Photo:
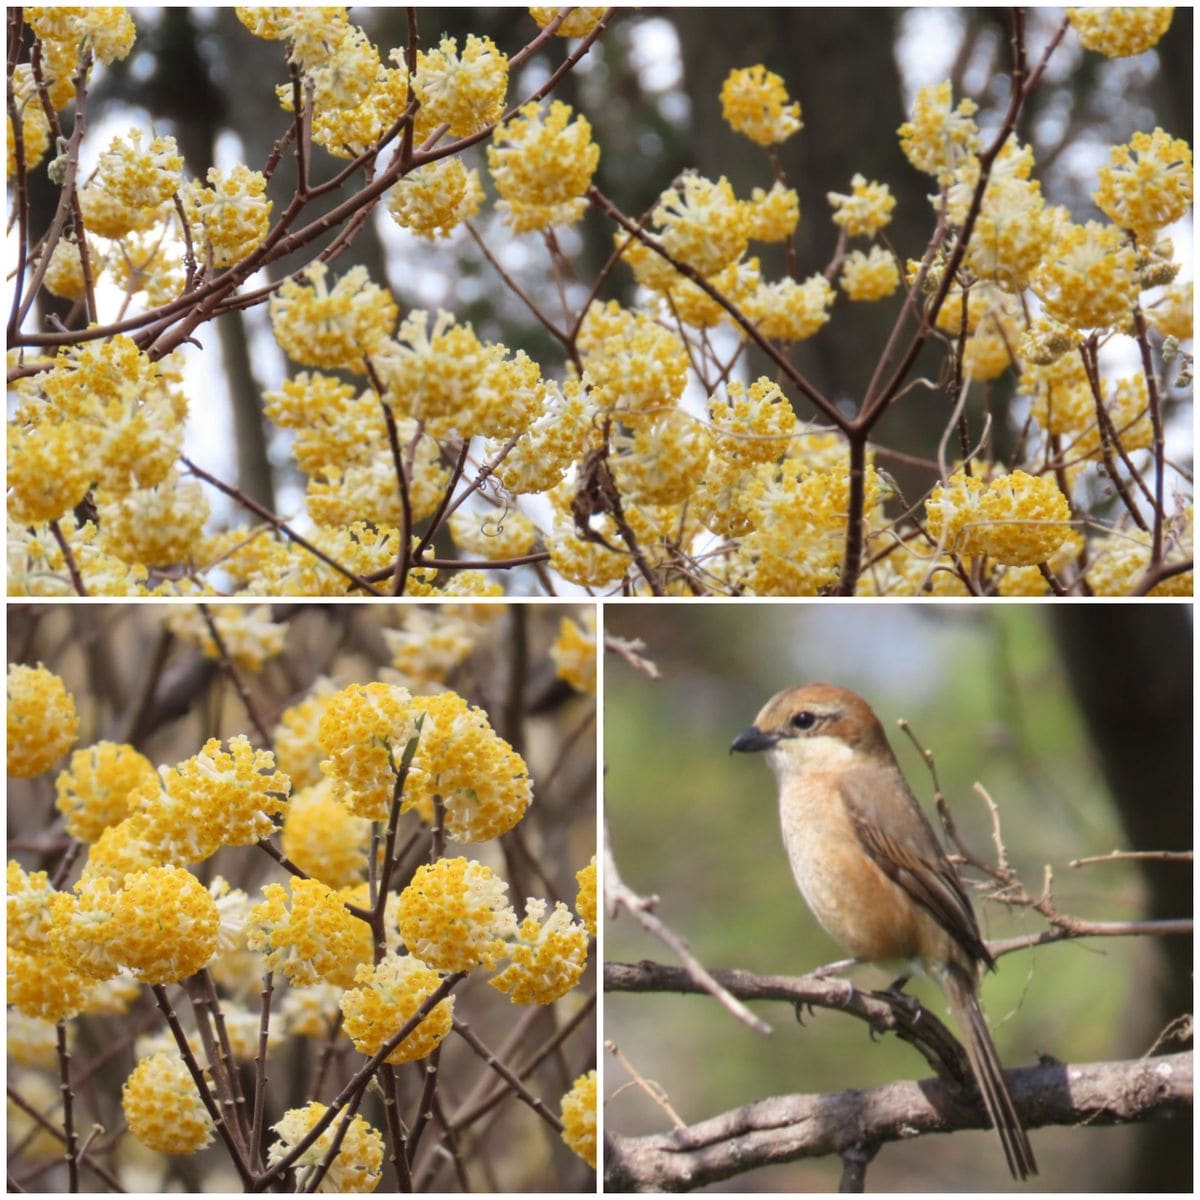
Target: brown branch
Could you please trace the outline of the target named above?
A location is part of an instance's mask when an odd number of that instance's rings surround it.
[[[635,893],[624,884],[615,865],[606,822],[604,832],[604,882],[603,891],[605,906],[611,917],[616,918],[623,909],[649,933],[669,947],[684,965],[680,974],[693,986],[683,990],[695,990],[709,993],[734,1017],[759,1034],[770,1034],[771,1027],[747,1009],[734,994],[700,963],[684,939],[672,930],[653,913],[658,897],[643,897]],[[605,965],[605,979],[607,988],[610,963]]]
[[[751,1103],[682,1129],[637,1138],[610,1133],[605,1143],[606,1191],[681,1191],[713,1184],[759,1167],[848,1152],[933,1133],[988,1127],[983,1106],[965,1104],[938,1079],[897,1082],[876,1088],[827,1094],[777,1097]],[[1009,1089],[1027,1127],[1117,1125],[1153,1119],[1179,1119],[1190,1123],[1193,1098],[1193,1058],[1189,1052],[1127,1061],[1068,1065],[1056,1062],[1004,1072]]]

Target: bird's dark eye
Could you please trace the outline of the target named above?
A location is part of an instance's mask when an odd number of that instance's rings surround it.
[[[816,718],[815,714],[806,710],[797,713],[792,716],[791,721],[792,726],[800,730],[807,730],[812,728],[816,722]]]

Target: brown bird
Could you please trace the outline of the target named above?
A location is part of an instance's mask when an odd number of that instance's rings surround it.
[[[971,901],[904,778],[878,719],[861,696],[820,682],[783,691],[766,703],[751,727],[735,739],[730,751],[764,751],[777,779],[784,842],[798,887],[822,927],[857,959],[876,963],[901,963],[923,971],[939,983],[965,1039],[968,1058],[990,1121],[999,1135],[1010,1170],[1018,1180],[1038,1172],[1033,1152],[1003,1077],[1001,1064],[977,997],[980,967],[995,968],[995,962],[983,941]]]

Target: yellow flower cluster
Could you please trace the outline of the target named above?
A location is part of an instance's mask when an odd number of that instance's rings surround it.
[[[35,871],[27,874],[16,860],[9,860],[7,867],[6,935],[8,947],[35,954],[44,948],[49,933],[50,921],[49,901],[54,889],[50,886],[47,872]]]
[[[607,10],[603,7],[586,7],[581,6],[572,9],[556,32],[556,36],[568,38],[582,38],[591,32],[599,23]],[[555,7],[531,6],[528,11],[540,28],[545,28],[562,9]]]
[[[546,901],[532,898],[526,901],[526,916],[516,931],[516,938],[508,953],[510,963],[489,981],[491,986],[508,995],[514,1004],[551,1004],[576,986],[587,965],[588,930],[572,920],[569,910],[562,902],[557,902],[549,918],[545,917]]]
[[[556,674],[578,691],[594,695],[596,691],[596,643],[595,608],[587,608],[582,615],[582,625],[569,617],[561,617],[558,635],[550,650],[551,658],[555,665]]]
[[[489,170],[501,198],[497,208],[504,220],[517,233],[548,229],[554,225],[572,224],[580,219],[588,205],[584,197],[599,162],[600,151],[593,141],[591,125],[583,115],[571,122],[572,108],[555,100],[545,113],[537,104],[527,104],[497,130],[487,151]]]
[[[361,1054],[373,1055],[411,1019],[441,983],[441,977],[415,957],[390,953],[374,965],[362,964],[355,975],[355,986],[344,993],[340,1001],[345,1031]],[[448,996],[436,1004],[411,1034],[401,1040],[385,1061],[396,1065],[426,1057],[436,1048],[451,1030],[455,997]]]
[[[216,902],[207,889],[189,872],[179,867],[163,866],[127,876],[112,905],[112,917],[107,926],[111,957],[144,983],[159,984],[186,979],[207,964],[216,950],[219,918]]]
[[[1052,317],[1080,329],[1125,324],[1130,318],[1140,290],[1136,252],[1118,227],[1090,221],[1083,225],[1067,223],[1030,281]]]
[[[220,739],[208,739],[200,752],[170,768],[160,768],[160,783],[139,788],[130,794],[130,807],[138,834],[164,862],[187,863],[204,860],[222,846],[251,845],[275,831],[273,817],[284,811],[290,786],[288,777],[276,771],[273,752],[254,749],[243,734],[228,740],[228,750],[223,750]]]
[[[334,798],[332,780],[325,779],[294,793],[289,802],[282,829],[282,849],[287,858],[309,875],[336,890],[360,884],[365,877],[368,864],[367,846],[370,834],[370,822],[350,812],[345,804]]]
[[[264,900],[250,911],[247,918],[246,939],[249,948],[264,953],[267,969],[282,972],[294,986],[308,986],[321,980],[349,988],[364,957],[363,932],[369,928],[348,910],[340,897],[319,880],[292,877],[289,881],[290,893],[279,883],[263,885]],[[370,937],[367,933],[365,955],[370,956]]]
[[[764,146],[780,144],[802,128],[799,103],[790,100],[782,78],[759,64],[731,72],[724,81],[720,94],[723,117],[733,130]]]
[[[476,216],[482,206],[484,195],[477,171],[467,169],[459,158],[446,157],[421,165],[408,173],[388,192],[387,205],[389,212],[398,225],[428,240],[448,237],[459,224]]]
[[[564,1095],[561,1105],[562,1120],[564,1128],[562,1137],[567,1146],[592,1166],[596,1166],[596,1088],[597,1084],[596,1071],[592,1070],[576,1079],[570,1091]]]
[[[459,508],[450,518],[449,525],[454,544],[471,555],[500,560],[531,553],[537,537],[537,528],[524,514],[515,509],[482,515]]]
[[[74,701],[61,679],[40,664],[35,667],[10,664],[7,671],[6,692],[6,725],[7,731],[6,772],[12,778],[31,778],[49,769],[75,742],[79,730]]]
[[[382,1176],[383,1136],[357,1113],[351,1121],[323,1178],[316,1190],[323,1193],[362,1193],[374,1191]],[[268,1161],[272,1165],[282,1160],[309,1132],[327,1111],[327,1105],[313,1101],[301,1108],[289,1109],[279,1121],[271,1127],[278,1137],[270,1152]],[[301,1185],[330,1154],[342,1123],[339,1115],[294,1162]]]
[[[671,256],[705,276],[716,274],[742,255],[747,247],[749,232],[746,213],[725,176],[714,182],[694,172],[685,172],[676,185],[665,190],[652,214],[656,235]]]
[[[765,337],[789,341],[806,340],[818,332],[829,320],[829,310],[837,294],[823,274],[814,274],[801,283],[790,277],[771,283],[764,283],[743,303],[743,310]]]
[[[910,118],[898,130],[901,148],[912,165],[919,171],[936,176],[940,184],[950,183],[957,168],[980,149],[980,138],[973,117],[979,106],[966,97],[954,108],[951,83],[944,82],[923,87],[917,93]]]
[[[1159,127],[1151,133],[1136,132],[1128,144],[1112,147],[1110,154],[1110,164],[1099,171],[1100,188],[1092,194],[1098,208],[1117,225],[1136,234],[1140,241],[1150,240],[1157,231],[1184,215],[1192,204],[1193,193],[1192,152],[1186,141],[1170,137]]]
[[[122,1090],[122,1109],[131,1133],[146,1147],[160,1153],[179,1155],[191,1154],[209,1145],[212,1141],[213,1123],[197,1091],[195,1082],[179,1054],[158,1052],[140,1060],[124,1083]]]
[[[350,686],[324,699],[318,727],[318,743],[327,757],[320,764],[322,772],[333,781],[333,794],[355,815],[371,820],[385,820],[390,808],[401,758],[409,741],[416,735],[415,719],[419,712],[406,689],[381,683]]]
[[[215,167],[209,168],[206,177],[209,187],[197,182],[186,183],[179,192],[199,257],[210,255],[216,268],[234,265],[246,257],[266,238],[273,202],[265,196],[267,181],[263,174],[238,163],[226,173]]]
[[[373,353],[393,331],[398,311],[390,293],[371,282],[365,267],[353,267],[330,288],[327,282],[329,270],[323,262],[314,262],[304,269],[302,279],[289,278],[270,300],[269,308],[274,336],[281,347],[296,363],[333,369],[364,370],[364,357]]]
[[[522,819],[532,799],[532,786],[527,767],[520,755],[491,728],[487,715],[455,693],[446,692],[436,696],[412,698],[413,711],[425,713],[421,734],[404,797],[404,810],[414,809],[427,824],[434,820],[434,796],[440,797],[445,807],[445,836],[457,843],[486,841],[506,833]]]
[[[469,657],[477,643],[487,618],[481,620],[469,611],[455,607],[428,608],[413,606],[403,610],[401,629],[384,629],[383,636],[391,657],[392,668],[398,673],[401,683],[414,692],[435,692],[441,690],[451,672]],[[498,614],[498,609],[487,607],[483,613]]]
[[[579,340],[586,377],[590,381],[592,400],[600,407],[620,414],[620,419],[631,424],[647,415],[654,417],[673,409],[686,384],[688,369],[687,350],[681,340],[645,314],[623,309],[616,301],[590,309],[581,331]]]
[[[416,70],[412,79],[412,90],[421,102],[424,120],[431,126],[446,124],[454,137],[468,137],[498,120],[503,110],[508,78],[508,59],[488,38],[468,35],[460,55],[456,38],[443,37],[436,49],[418,52]]]
[[[237,667],[257,672],[261,670],[266,660],[282,653],[286,634],[286,626],[273,622],[268,606],[253,607],[222,605],[209,611],[224,649]],[[203,616],[194,605],[173,611],[165,623],[173,635],[199,646],[205,657],[219,659],[218,647]]]
[[[1125,57],[1139,54],[1154,46],[1166,32],[1170,25],[1174,11],[1173,7],[1114,7],[1068,8],[1068,17],[1083,47],[1111,57]]]
[[[491,969],[506,953],[506,942],[517,934],[517,920],[506,898],[507,884],[481,863],[460,857],[419,866],[401,895],[397,914],[400,934],[408,949],[431,967],[447,971],[468,971],[480,964]]]
[[[832,220],[850,236],[872,237],[889,224],[896,201],[887,184],[867,180],[858,172],[851,178],[851,194],[829,192],[826,197],[833,210]]]
[[[850,299],[856,301],[873,301],[887,297],[895,292],[900,283],[899,268],[893,254],[880,246],[872,246],[867,254],[857,250],[849,253],[844,260],[839,281],[843,290]]]
[[[597,866],[594,854],[588,865],[580,869],[576,874],[578,889],[575,906],[575,911],[583,920],[591,937],[597,936]]]
[[[987,481],[958,471],[945,485],[939,484],[925,503],[929,533],[940,543],[967,556],[987,555],[1002,564],[1019,566],[1043,563],[1063,541],[1069,533],[1070,505],[1051,477],[1033,477],[1020,470]]]
[[[129,813],[128,796],[136,790],[157,787],[157,775],[152,764],[132,746],[103,740],[72,753],[68,767],[56,777],[57,809],[65,816],[67,833],[85,842],[96,842],[107,828],[121,822]]]
[[[109,238],[120,238],[134,230],[147,230],[159,220],[159,208],[175,194],[182,182],[183,158],[178,152],[174,137],[155,137],[146,148],[142,146],[143,132],[135,128],[129,131],[127,140],[116,137],[101,156],[95,176],[80,192],[81,211],[87,231]]]

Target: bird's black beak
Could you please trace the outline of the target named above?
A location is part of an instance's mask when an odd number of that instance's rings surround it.
[[[765,733],[754,726],[753,725],[735,738],[730,747],[730,753],[737,752],[754,752],[766,750],[775,745],[778,740],[778,735],[773,733]]]

